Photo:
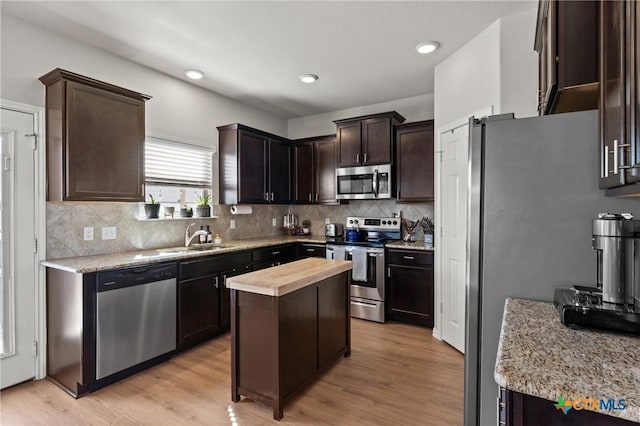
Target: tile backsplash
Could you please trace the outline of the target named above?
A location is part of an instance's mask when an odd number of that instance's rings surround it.
[[[219,233],[224,241],[278,235],[282,234],[283,216],[288,213],[295,213],[300,221],[307,218],[312,222],[311,233],[324,237],[324,229],[325,217],[332,222],[345,223],[347,216],[391,216],[396,212],[401,212],[403,218],[415,220],[425,216],[433,218],[433,202],[403,204],[390,200],[363,200],[337,205],[252,205],[253,213],[246,215],[231,215],[229,205],[214,205],[211,213],[219,218],[184,220],[138,220],[139,203],[103,202],[47,202],[47,259],[104,254],[136,250],[180,246],[184,245],[184,231],[191,222],[196,223],[195,229],[199,229],[199,225],[209,225],[213,233]],[[116,238],[112,240],[102,240],[101,227],[116,226]],[[84,227],[94,227],[94,240],[84,241],[83,237]],[[230,229],[230,219],[236,220],[236,229]],[[277,227],[272,226],[272,218],[277,219]]]

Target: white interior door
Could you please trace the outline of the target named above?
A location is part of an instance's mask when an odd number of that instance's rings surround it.
[[[468,153],[468,123],[452,130],[441,133],[440,137],[442,154],[441,159],[441,206],[442,212],[440,221],[442,229],[439,247],[441,251],[441,335],[442,339],[464,354],[465,328],[465,291],[466,249]]]
[[[1,243],[0,270],[2,291],[0,292],[2,313],[0,317],[0,387],[4,388],[35,377],[36,363],[34,347],[35,337],[35,317],[36,266],[35,243],[36,228],[35,217],[36,195],[35,164],[36,160],[34,146],[35,120],[33,114],[11,110],[3,107],[0,111],[1,169],[0,177],[1,195],[0,199],[1,221],[0,229]]]

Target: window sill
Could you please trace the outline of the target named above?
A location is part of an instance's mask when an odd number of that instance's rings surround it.
[[[171,218],[171,217],[166,218],[160,217],[161,218],[157,218],[135,217],[136,221],[174,221],[197,220],[205,220],[216,219],[219,217],[217,216],[212,216],[208,217],[175,217]]]

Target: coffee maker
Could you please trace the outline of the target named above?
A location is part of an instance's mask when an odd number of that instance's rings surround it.
[[[569,289],[555,289],[554,303],[559,311],[562,323],[568,326],[598,328],[636,334],[640,334],[640,220],[634,220],[631,214],[617,214],[601,213],[593,221],[592,246],[596,253],[596,281],[594,287],[576,285]]]

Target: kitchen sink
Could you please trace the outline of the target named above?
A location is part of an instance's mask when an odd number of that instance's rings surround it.
[[[222,249],[231,248],[235,246],[225,244],[221,245],[207,244],[197,244],[187,247],[175,247],[159,249],[155,251],[162,255],[174,254],[178,254],[193,251],[214,251]]]

